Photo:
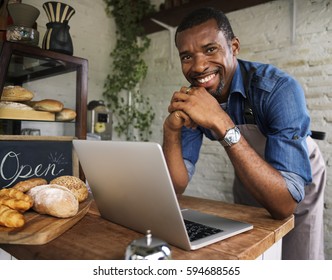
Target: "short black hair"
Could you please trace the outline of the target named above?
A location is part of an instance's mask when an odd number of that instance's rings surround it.
[[[232,29],[231,25],[228,19],[224,13],[220,10],[212,7],[206,7],[195,10],[190,13],[183,19],[179,25],[176,30],[175,36],[175,40],[178,33],[188,29],[206,22],[211,19],[213,19],[217,22],[218,29],[222,31],[228,43],[230,43],[235,36]]]

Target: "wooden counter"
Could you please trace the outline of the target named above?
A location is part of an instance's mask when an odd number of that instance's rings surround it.
[[[272,219],[266,210],[259,208],[245,206],[185,196],[180,196],[179,200],[181,207],[191,208],[250,223],[254,225],[253,229],[249,231],[200,249],[195,251],[185,251],[172,246],[172,259],[191,259],[229,259],[256,259],[291,230],[294,226],[294,218],[293,216],[281,221]],[[143,237],[143,235],[110,222],[100,217],[96,206],[93,202],[89,211],[84,218],[62,235],[54,240],[44,245],[18,245],[0,244],[0,247],[16,258],[28,260],[33,259],[63,260],[68,259],[74,260],[101,259],[123,259],[127,245],[133,240]]]

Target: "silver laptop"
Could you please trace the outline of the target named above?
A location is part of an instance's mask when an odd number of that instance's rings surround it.
[[[145,234],[147,230],[151,230],[152,235],[180,248],[187,250],[194,250],[254,228],[249,224],[195,211],[190,209],[180,209],[161,147],[158,143],[144,142],[73,140],[73,144],[93,195],[102,217],[112,222]],[[187,231],[193,223],[197,229],[196,223],[204,225],[200,232]]]

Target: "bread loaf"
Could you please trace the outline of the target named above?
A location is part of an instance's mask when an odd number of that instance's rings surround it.
[[[32,92],[20,86],[7,86],[3,88],[3,90],[1,98],[2,101],[17,101],[19,102],[24,101],[28,101],[32,99],[33,99],[34,95]]]
[[[65,187],[53,184],[46,185],[37,186],[29,190],[27,194],[31,195],[34,201],[32,209],[41,214],[47,214],[55,217],[62,218],[68,218],[76,215],[78,211],[79,207],[78,201],[72,192]]]
[[[5,101],[1,101],[0,104],[0,109],[7,109],[24,110],[28,110],[33,111],[34,109],[26,104],[21,103],[17,102]]]
[[[75,119],[76,117],[76,112],[74,110],[66,108],[63,108],[61,111],[56,113],[55,116],[55,120],[58,121],[70,121]]]
[[[66,176],[61,176],[54,179],[50,181],[50,184],[55,184],[63,186],[69,189],[75,195],[79,202],[81,202],[87,199],[88,197],[88,190],[86,185],[82,180],[77,177],[73,176],[65,175]]]
[[[47,184],[47,181],[45,179],[41,178],[31,178],[17,183],[11,188],[19,190],[25,193],[26,192],[32,188],[39,185],[43,185]]]
[[[43,111],[57,113],[55,112],[60,112],[63,108],[64,107],[63,103],[57,100],[51,99],[42,99],[44,100],[37,101],[34,103],[33,108],[34,109],[38,111]]]

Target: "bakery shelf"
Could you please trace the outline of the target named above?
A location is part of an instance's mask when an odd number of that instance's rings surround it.
[[[59,75],[75,72],[77,76],[73,79],[73,83],[76,84],[76,94],[72,97],[75,102],[76,109],[75,130],[75,137],[82,139],[86,139],[87,127],[87,101],[88,79],[88,62],[86,59],[47,50],[41,48],[20,43],[15,43],[6,41],[2,43],[0,59],[0,95],[5,85],[21,85],[28,82],[39,80]],[[4,111],[0,114],[0,119],[10,119],[16,122],[27,120],[40,121],[54,121],[54,114],[47,115],[42,112],[36,112],[29,111],[29,113],[15,113]],[[34,115],[29,117],[29,114]]]

